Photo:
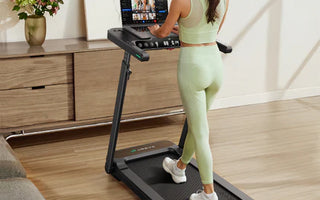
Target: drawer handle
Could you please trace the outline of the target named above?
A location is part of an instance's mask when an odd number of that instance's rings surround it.
[[[44,57],[46,55],[35,55],[33,56],[28,56],[31,58]]]
[[[45,89],[45,86],[34,86],[36,87],[32,87],[32,90]]]

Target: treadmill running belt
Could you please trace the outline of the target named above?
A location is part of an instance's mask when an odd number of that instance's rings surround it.
[[[190,165],[188,165],[186,172],[187,178],[187,182],[180,184],[175,184],[172,179],[170,174],[166,173],[162,168],[162,162],[165,157],[170,157],[175,159],[179,159],[177,155],[173,153],[167,153],[165,154],[161,154],[147,158],[142,159],[133,161],[127,163],[128,167],[149,185],[165,199],[168,200],[187,200],[191,194],[202,188],[201,180],[197,169]],[[240,200],[240,199],[218,183],[214,181],[215,190],[220,200]],[[140,166],[146,166],[143,168]]]

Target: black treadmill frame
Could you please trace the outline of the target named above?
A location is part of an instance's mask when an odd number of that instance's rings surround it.
[[[130,162],[134,160],[171,151],[175,151],[176,153],[181,155],[183,148],[188,129],[187,119],[185,121],[178,146],[174,144],[165,148],[158,149],[151,151],[144,152],[137,155],[128,156],[121,158],[114,158],[118,136],[118,133],[120,125],[122,111],[125,95],[127,83],[129,79],[131,74],[130,65],[130,58],[132,54],[136,57],[134,53],[131,49],[124,52],[124,56],[122,62],[118,86],[111,131],[108,150],[105,167],[105,171],[109,174],[113,175],[117,179],[123,182],[142,199],[155,200],[164,200],[153,188],[148,185],[137,175],[127,166],[126,162]],[[235,195],[241,199],[246,200],[253,200],[250,197],[232,185],[224,179],[214,172],[214,181],[221,185]],[[231,52],[230,48],[222,44],[217,42],[220,50],[223,52],[227,53]],[[143,50],[139,49],[148,59],[138,59],[141,61],[145,61],[149,60],[149,55],[145,52]],[[196,162],[193,158],[190,163],[192,165],[196,168],[198,168]],[[118,40],[118,42],[114,42],[121,47]]]

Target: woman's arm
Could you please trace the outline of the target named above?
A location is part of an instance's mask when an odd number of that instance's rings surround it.
[[[161,27],[157,24],[153,26],[149,27],[148,27],[151,33],[157,37],[159,38],[163,38],[168,36],[171,32],[180,16],[181,12],[181,4],[184,2],[181,0],[172,0],[170,8],[170,12],[169,12],[167,17],[164,23]]]
[[[226,0],[226,10],[222,20],[219,28],[218,33],[220,32],[222,26],[223,26],[225,19],[228,9],[229,5],[229,0]]]

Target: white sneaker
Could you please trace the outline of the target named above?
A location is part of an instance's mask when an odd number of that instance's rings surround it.
[[[186,182],[186,178],[185,171],[186,169],[183,170],[178,168],[177,165],[178,160],[172,159],[168,157],[166,157],[163,161],[162,165],[164,170],[168,173],[171,174],[173,181],[178,184],[178,183],[182,183]]]
[[[218,197],[216,193],[214,192],[211,194],[207,194],[202,190],[201,190],[197,191],[198,192],[192,194],[189,199],[190,200],[218,200]]]

